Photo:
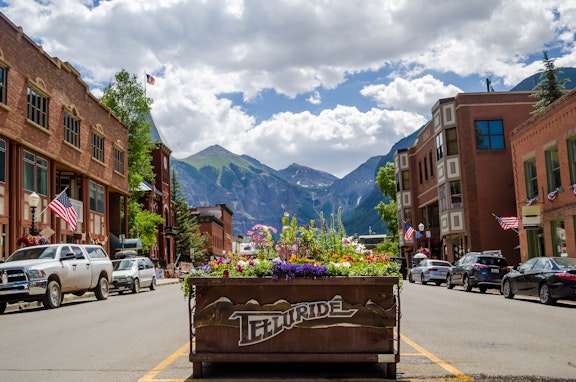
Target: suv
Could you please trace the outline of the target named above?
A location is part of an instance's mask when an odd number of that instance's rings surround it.
[[[467,292],[471,291],[473,287],[478,287],[483,294],[488,288],[499,289],[503,277],[509,270],[506,260],[497,249],[493,251],[473,252],[468,253],[461,258],[449,269],[446,280],[447,289],[452,289],[456,285],[462,285]]]

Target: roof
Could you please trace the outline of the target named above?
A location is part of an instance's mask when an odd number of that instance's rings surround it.
[[[150,132],[151,138],[154,143],[160,143],[169,148],[167,139],[165,137],[161,131],[156,125],[151,115],[147,115],[149,116],[145,119],[151,123],[151,128]]]

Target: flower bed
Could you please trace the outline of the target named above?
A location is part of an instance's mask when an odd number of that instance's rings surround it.
[[[354,276],[400,276],[400,267],[385,254],[378,254],[366,249],[363,245],[353,238],[347,237],[339,219],[336,226],[333,219],[330,228],[321,217],[320,228],[312,220],[308,226],[297,226],[296,218],[285,213],[282,219],[282,229],[276,242],[272,236],[278,232],[273,226],[257,225],[248,233],[251,242],[255,244],[257,254],[251,255],[239,255],[233,254],[215,259],[191,272],[190,277],[263,277],[268,276],[287,279],[303,277]]]
[[[399,289],[400,267],[386,255],[373,253],[357,241],[346,236],[339,219],[337,225],[332,221],[329,227],[322,218],[318,228],[313,220],[308,226],[298,227],[295,218],[285,214],[282,220],[282,229],[277,240],[273,240],[276,228],[257,224],[249,233],[250,240],[257,247],[254,255],[232,255],[215,259],[191,272],[182,285],[189,299],[190,315],[190,360],[193,364],[193,378],[202,378],[202,363],[209,362],[360,362],[377,364],[383,368],[382,377],[396,379],[396,364],[399,360],[399,322],[400,318]]]

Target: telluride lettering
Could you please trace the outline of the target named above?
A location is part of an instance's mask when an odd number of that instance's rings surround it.
[[[307,302],[297,304],[285,311],[236,311],[228,318],[231,320],[240,319],[240,338],[237,345],[242,346],[252,345],[263,342],[304,321],[328,318],[343,318],[352,317],[357,311],[357,309],[344,310],[342,304],[342,300],[325,301]]]

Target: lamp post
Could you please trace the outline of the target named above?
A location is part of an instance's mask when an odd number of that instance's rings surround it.
[[[38,235],[38,233],[35,226],[35,212],[40,200],[40,197],[34,192],[28,196],[28,203],[31,209],[31,215],[32,213],[31,222],[31,227],[30,234],[34,236]]]

